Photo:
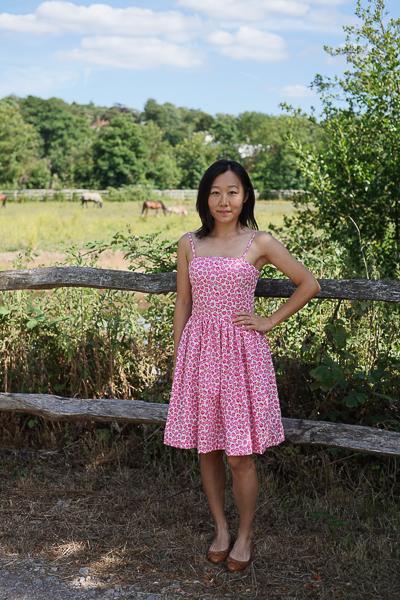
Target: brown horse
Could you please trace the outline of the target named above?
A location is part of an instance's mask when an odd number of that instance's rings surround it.
[[[154,201],[150,200],[148,200],[143,203],[142,210],[142,216],[147,216],[149,211],[147,210],[152,209],[156,210],[156,214],[158,217],[158,210],[162,209],[164,213],[164,215],[167,215],[167,209],[163,203],[159,200]]]
[[[2,193],[1,195],[0,193],[0,201],[3,209],[4,208],[6,207],[6,201],[7,197],[6,194]]]

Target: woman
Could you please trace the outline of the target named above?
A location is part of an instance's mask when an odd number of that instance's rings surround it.
[[[281,443],[284,439],[274,372],[267,341],[264,334],[299,310],[321,289],[312,274],[287,251],[283,245],[266,232],[258,231],[254,216],[255,196],[248,174],[238,162],[220,159],[206,171],[199,185],[197,208],[202,224],[197,232],[183,235],[178,244],[177,294],[174,317],[175,371],[164,443],[179,448],[197,448],[200,455],[202,481],[214,520],[216,535],[208,551],[208,559],[216,565],[225,560],[228,571],[244,570],[250,562],[252,551],[252,530],[258,491],[258,480],[252,457],[253,452],[262,454],[266,448]],[[266,264],[272,264],[298,285],[295,293],[276,311],[267,318],[254,314],[254,292],[261,268]],[[232,473],[233,490],[240,518],[238,535],[232,549],[229,528],[224,512],[225,485],[224,450]]]

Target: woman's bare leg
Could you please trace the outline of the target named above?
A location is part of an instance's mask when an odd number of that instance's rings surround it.
[[[211,545],[209,550],[216,551],[222,551],[226,549],[229,543],[230,536],[229,529],[224,513],[225,495],[225,483],[226,479],[223,458],[223,450],[218,450],[212,452],[200,455],[201,470],[201,474],[203,485],[215,524],[216,536]]]
[[[228,463],[232,473],[233,485],[233,490],[239,514],[240,519],[238,536],[233,549],[230,553],[231,558],[241,561],[247,561],[250,557],[250,548],[253,535],[253,524],[258,492],[258,479],[254,464],[252,455],[246,456],[227,456]]]

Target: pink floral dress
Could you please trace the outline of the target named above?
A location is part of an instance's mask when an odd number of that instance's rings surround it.
[[[254,293],[260,272],[244,258],[255,236],[255,231],[241,258],[213,257],[197,257],[191,234],[189,233],[193,256],[189,264],[189,274],[192,290],[192,314],[185,327],[179,345],[164,441],[168,445],[180,448],[196,448],[200,454],[218,450],[225,450],[226,454],[236,456],[264,452],[267,447],[277,445],[284,440],[274,369],[266,337],[262,332],[245,330],[231,321],[235,311],[254,312]]]

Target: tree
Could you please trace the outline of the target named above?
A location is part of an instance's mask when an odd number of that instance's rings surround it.
[[[151,121],[157,124],[163,132],[163,139],[167,140],[170,144],[175,145],[183,140],[187,135],[187,130],[182,121],[179,109],[173,104],[168,102],[161,105],[157,103],[154,99],[149,99],[144,108],[144,119],[146,122]]]
[[[215,118],[199,110],[189,109],[185,107],[177,107],[173,104],[168,102],[161,105],[157,103],[154,99],[149,99],[146,104],[144,109],[143,118],[146,122],[152,121],[158,125],[163,133],[163,139],[168,141],[173,147],[184,140],[189,138],[194,132],[210,130]]]
[[[52,174],[56,173],[62,182],[70,181],[74,150],[94,136],[88,119],[74,114],[69,105],[59,98],[51,98],[47,100],[32,96],[26,98],[20,101],[21,112],[26,122],[34,125],[43,140],[42,153],[43,157],[50,160]]]
[[[338,49],[324,48],[331,56],[344,55],[349,66],[343,77],[331,79],[316,75],[313,85],[324,104],[323,119],[319,125],[328,136],[328,147],[316,154],[307,145],[295,144],[301,170],[309,180],[313,203],[311,208],[307,197],[298,202],[303,208],[298,222],[308,228],[311,222],[315,228],[328,230],[331,236],[359,254],[359,244],[373,244],[388,275],[393,277],[400,250],[399,211],[400,175],[399,157],[400,141],[400,20],[387,19],[384,0],[367,0],[367,7],[363,8],[360,0],[357,4],[356,14],[362,22],[358,25],[343,28],[347,32],[346,43]]]
[[[210,144],[206,144],[204,133],[194,133],[189,140],[186,139],[175,147],[175,154],[178,166],[182,174],[179,187],[183,189],[196,189],[205,171],[217,158],[217,149]]]
[[[104,188],[109,186],[118,188],[123,185],[145,182],[146,162],[149,152],[142,130],[142,127],[135,122],[133,116],[127,113],[122,113],[111,121],[109,125],[103,127],[98,138],[93,145],[93,177],[99,187]]]
[[[153,185],[158,189],[170,189],[175,188],[181,178],[181,172],[177,165],[176,158],[172,148],[168,142],[163,139],[163,133],[159,126],[153,121],[149,121],[142,128],[142,133],[148,148],[148,159],[146,162],[146,178],[152,181]]]
[[[315,147],[323,141],[322,133],[315,124],[306,119],[284,115],[277,117],[254,112],[246,112],[239,115],[238,120],[238,130],[241,147],[248,150],[248,154],[244,161],[246,167],[251,173],[253,182],[263,195],[270,189],[305,189],[307,185],[306,179],[299,169],[296,153],[292,148],[291,139],[303,143],[307,143],[309,147]]]
[[[238,149],[239,143],[239,133],[237,123],[237,118],[233,115],[218,113],[211,130],[214,133],[218,159],[227,158],[225,159],[240,161],[240,157]]]
[[[0,181],[2,185],[19,186],[29,180],[29,174],[38,162],[41,145],[40,137],[33,126],[25,122],[22,116],[18,103],[12,98],[6,98],[0,101]]]
[[[49,163],[48,159],[41,159],[36,161],[27,169],[26,178],[26,188],[31,189],[38,189],[49,188],[51,181],[51,175]]]

